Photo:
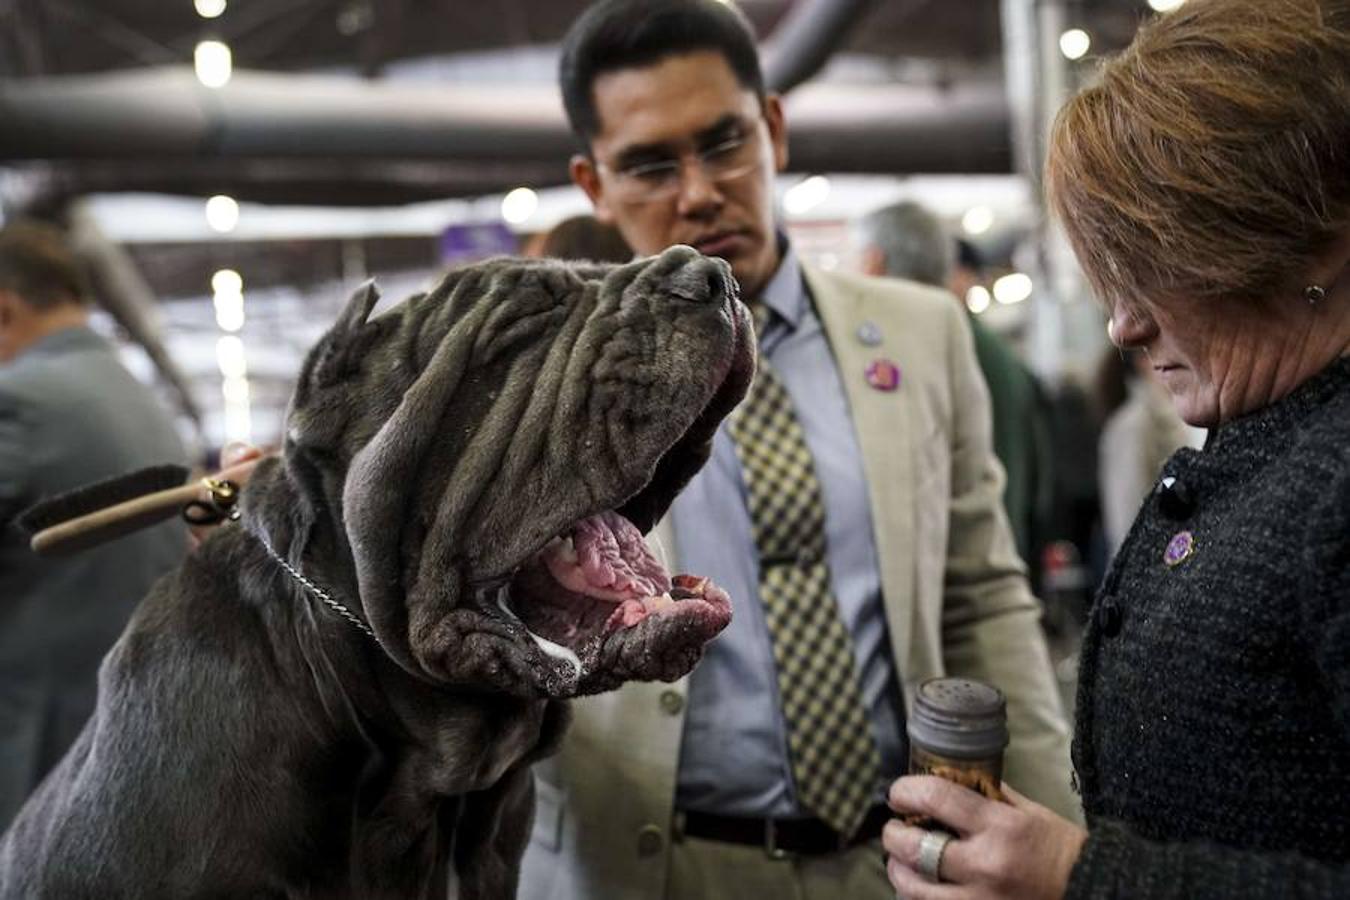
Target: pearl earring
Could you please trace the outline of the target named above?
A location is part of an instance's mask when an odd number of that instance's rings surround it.
[[[1304,291],[1304,297],[1310,306],[1316,306],[1326,298],[1326,291],[1323,287],[1314,284],[1306,287]]]

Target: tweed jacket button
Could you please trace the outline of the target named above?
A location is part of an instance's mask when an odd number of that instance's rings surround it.
[[[638,831],[637,840],[637,848],[639,856],[647,857],[659,853],[663,848],[665,840],[663,830],[655,824],[646,824]]]
[[[1168,476],[1161,479],[1156,488],[1159,506],[1164,515],[1173,520],[1184,520],[1194,513],[1196,504],[1193,492],[1185,482],[1176,477]]]
[[[1123,625],[1124,611],[1120,603],[1114,598],[1106,598],[1097,610],[1096,615],[1097,624],[1100,631],[1105,637],[1114,637],[1118,635]]]
[[[671,715],[677,715],[683,710],[685,701],[683,697],[675,690],[664,690],[659,697],[659,704],[661,709],[665,712]]]

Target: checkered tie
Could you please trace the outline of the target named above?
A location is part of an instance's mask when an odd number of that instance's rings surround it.
[[[760,595],[771,636],[797,791],[802,803],[842,835],[852,836],[866,814],[879,779],[880,759],[865,709],[852,643],[831,590],[826,553],[824,506],[813,460],[787,391],[761,353],[753,386],[728,423],[747,482],[751,515],[760,559]],[[763,304],[753,304],[757,333],[762,333],[768,314]]]

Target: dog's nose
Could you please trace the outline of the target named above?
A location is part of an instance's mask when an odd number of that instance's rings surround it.
[[[720,303],[733,292],[731,286],[734,282],[724,270],[724,263],[703,256],[689,261],[669,275],[667,282],[670,292],[686,300],[702,303]]]

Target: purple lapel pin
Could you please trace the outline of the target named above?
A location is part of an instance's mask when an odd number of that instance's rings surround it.
[[[894,391],[899,386],[901,375],[899,367],[887,360],[879,359],[868,364],[866,371],[866,377],[869,384],[874,389],[887,392]]]
[[[1175,567],[1193,554],[1195,541],[1193,534],[1189,531],[1180,531],[1170,540],[1163,555],[1164,562],[1170,567]]]

